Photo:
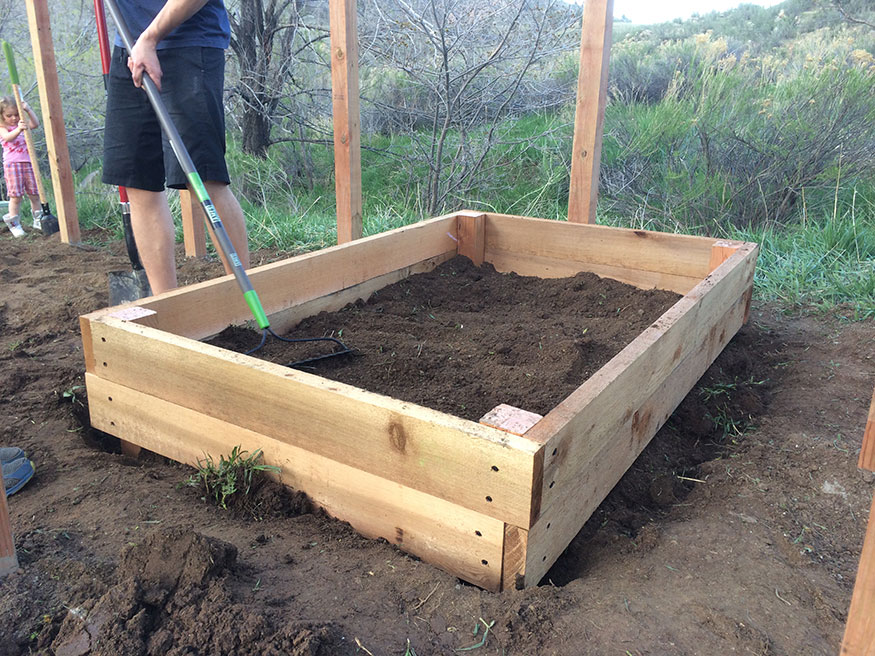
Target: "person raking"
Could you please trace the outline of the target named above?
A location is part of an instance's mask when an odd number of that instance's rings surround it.
[[[225,128],[222,98],[224,83],[224,51],[230,43],[230,22],[222,0],[117,0],[118,8],[136,41],[129,53],[116,38],[109,74],[105,133],[103,179],[106,183],[125,187],[130,201],[130,215],[138,251],[154,294],[176,287],[175,248],[175,231],[164,188],[186,189],[187,179],[162,131],[157,117],[142,86],[142,76],[147,73],[154,81],[227,231],[244,267],[249,263],[247,232],[241,207],[229,187],[230,181],[225,160]]]

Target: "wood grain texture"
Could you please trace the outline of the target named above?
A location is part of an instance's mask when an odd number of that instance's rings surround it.
[[[525,570],[527,547],[528,531],[519,527],[505,524],[503,559],[501,585],[502,590],[522,589],[525,582]]]
[[[456,254],[455,215],[447,215],[377,235],[254,268],[247,272],[269,318],[296,306],[352,287],[391,272],[418,265],[434,257]],[[137,321],[173,334],[199,339],[214,335],[230,325],[243,324],[251,320],[251,313],[242,296],[233,276],[228,275],[137,301],[134,305],[155,311],[155,315]],[[101,310],[84,316],[89,321],[115,312],[114,308]]]
[[[339,245],[362,237],[362,199],[360,133],[360,113],[356,1],[352,0],[329,0],[333,120],[334,134],[335,178],[337,222],[337,238]]]
[[[613,18],[613,0],[588,0],[584,5],[581,37],[580,56],[569,193],[568,221],[575,223],[594,223],[596,219],[598,184],[604,117],[606,102]]]
[[[484,260],[485,238],[485,214],[471,215],[460,213],[457,217],[457,224],[458,254],[467,257],[477,266],[481,266]]]
[[[349,523],[364,536],[385,539],[396,546],[483,588],[496,591],[500,588],[504,523],[438,498],[270,437],[102,379],[86,373],[92,426],[112,434],[121,433],[150,451],[193,466],[208,455],[216,459],[238,445],[250,453],[261,448],[265,463],[280,468],[279,480],[295,489],[303,491],[330,514]]]
[[[857,467],[871,471],[875,471],[875,390],[873,390],[873,394],[869,410],[866,426],[864,432],[861,450]]]
[[[108,317],[90,324],[93,360],[86,363],[89,372],[107,380],[239,426],[510,523],[522,526],[527,525],[531,511],[531,489],[538,446],[528,439],[320,377],[146,327]],[[117,434],[120,438],[135,442],[129,435]]]
[[[0,578],[14,571],[18,568],[18,564],[14,542],[11,528],[11,524],[2,473],[0,471]]]
[[[875,518],[875,496],[873,501],[869,516],[868,524],[856,577],[841,649],[841,656],[875,656]]]
[[[514,271],[520,274],[554,278],[573,275],[581,271],[588,271],[643,288],[661,288],[683,294],[688,292],[711,272],[712,247],[716,240],[709,238],[554,221],[487,213],[485,259],[501,271]],[[739,247],[744,242],[733,242]]]
[[[619,417],[606,417],[598,431],[610,439],[597,439],[588,452],[585,447],[589,436],[585,433],[560,430],[546,448],[543,509],[529,532],[525,573],[525,586],[536,585],[603,500],[742,324],[746,301],[741,296],[719,320],[720,330],[707,332],[707,337],[700,347],[690,351],[650,394],[644,399],[629,398],[624,411]]]
[[[55,210],[58,216],[61,238],[64,243],[79,243],[81,239],[75,196],[75,191],[67,141],[47,0],[27,0],[26,7],[44,126],[50,171],[55,198]]]
[[[179,193],[183,234],[184,250],[186,257],[203,257],[207,256],[205,222],[202,209],[196,198],[186,189],[181,189]]]

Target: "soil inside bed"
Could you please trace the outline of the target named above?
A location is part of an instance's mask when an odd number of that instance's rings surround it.
[[[467,258],[458,256],[425,273],[415,275],[375,292],[367,301],[351,304],[336,312],[320,314],[304,320],[285,337],[335,337],[354,350],[353,354],[325,359],[301,367],[321,376],[475,421],[502,402],[544,416],[658,318],[681,297],[673,292],[642,289],[590,273],[581,273],[569,278],[544,279],[497,272],[490,263],[477,267]],[[332,342],[288,343],[269,337],[264,347],[251,355],[283,365],[333,351]],[[233,325],[208,342],[235,352],[246,352],[259,344],[261,335],[250,329]]]

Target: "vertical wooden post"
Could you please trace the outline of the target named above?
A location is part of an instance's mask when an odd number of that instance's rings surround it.
[[[330,21],[334,140],[337,222],[337,238],[339,244],[360,238],[362,234],[362,204],[358,54],[356,6],[355,0],[329,0]]]
[[[207,253],[206,247],[205,222],[200,204],[186,188],[179,191],[182,220],[184,247],[186,257],[205,257]]]
[[[875,390],[873,390],[873,394],[864,435],[858,463],[859,468],[871,471],[875,471]]]
[[[81,240],[69,152],[66,136],[48,9],[46,0],[27,0],[26,5],[44,127],[56,209],[58,215],[61,239],[64,243],[77,243]]]
[[[0,578],[14,571],[18,568],[18,563],[13,539],[11,529],[11,525],[2,474],[0,471]]]
[[[869,517],[868,526],[864,542],[851,601],[845,632],[840,653],[844,656],[873,656],[875,652],[875,517],[875,497],[873,502]]]
[[[468,211],[462,211],[457,214],[457,224],[456,231],[458,243],[457,251],[459,255],[467,256],[477,266],[482,265],[485,257],[485,214]]]
[[[569,195],[568,221],[580,223],[595,223],[599,171],[607,88],[609,62],[612,34],[613,0],[588,0],[584,5],[575,121]]]
[[[858,568],[841,649],[841,656],[875,656],[875,496],[873,501],[868,520],[868,524]],[[863,444],[858,465],[861,469],[875,470],[875,389],[873,395],[863,439]]]

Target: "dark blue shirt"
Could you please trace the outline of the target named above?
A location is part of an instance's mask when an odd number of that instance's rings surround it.
[[[228,48],[230,37],[230,26],[227,12],[222,0],[209,0],[200,10],[170,33],[156,45],[158,49],[185,47],[213,47],[223,49]],[[117,4],[132,36],[135,41],[164,6],[166,0],[117,0]],[[121,39],[117,34],[114,42],[118,46],[123,46]]]

